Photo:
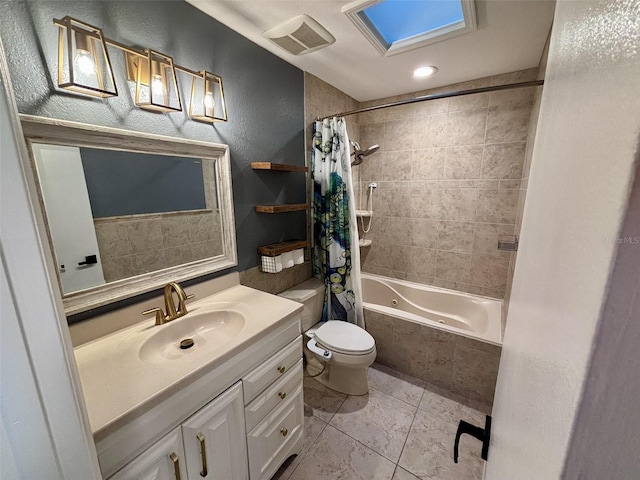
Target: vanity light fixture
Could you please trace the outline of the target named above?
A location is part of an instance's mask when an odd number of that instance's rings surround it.
[[[127,53],[127,69],[128,79],[136,82],[135,104],[141,108],[158,112],[182,111],[182,107],[173,60],[170,56],[151,50],[146,50],[144,56]]]
[[[125,52],[127,72],[127,79],[136,84],[135,102],[140,108],[157,112],[175,112],[182,111],[182,103],[176,75],[176,70],[193,77],[189,116],[194,120],[209,123],[228,120],[221,77],[206,71],[196,71],[174,64],[172,57],[150,49],[142,51],[104,37],[100,29],[67,16],[62,19],[53,20],[59,31],[58,86],[69,91],[103,98],[118,95],[107,51],[106,45],[117,48]]]
[[[194,76],[193,79],[189,111],[189,117],[194,120],[206,123],[213,123],[219,121],[227,121],[227,116],[221,77],[206,71],[202,71],[199,76]]]
[[[58,78],[58,87],[77,93],[104,98],[118,95],[104,38],[100,29],[67,16],[56,23],[59,28]]]

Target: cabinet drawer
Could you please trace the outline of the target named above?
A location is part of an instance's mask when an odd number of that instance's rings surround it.
[[[303,360],[299,359],[297,363],[282,377],[255,398],[245,409],[246,430],[248,432],[258,424],[266,414],[292,396],[292,393],[297,385],[301,384],[303,377]]]
[[[266,416],[247,436],[250,476],[251,480],[264,480],[270,477],[288,456],[298,452],[293,450],[298,445],[301,449],[304,422],[303,407],[302,385],[300,382],[292,393],[291,398]]]
[[[264,389],[291,369],[302,356],[302,342],[299,335],[295,340],[290,343],[283,349],[268,359],[261,365],[242,378],[245,405],[252,401]]]

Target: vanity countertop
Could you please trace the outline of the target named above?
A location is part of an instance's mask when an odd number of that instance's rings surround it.
[[[261,291],[238,285],[188,304],[189,314],[164,325],[156,326],[154,320],[147,320],[80,346],[74,350],[92,431],[94,435],[107,429],[112,430],[123,418],[140,413],[211,370],[252,344],[302,310],[302,305]],[[199,314],[214,314],[220,310],[237,312],[246,319],[241,329],[214,349],[198,348],[197,337],[195,348],[186,350],[173,349],[165,360],[160,354],[144,359],[140,352],[150,338],[173,324]]]

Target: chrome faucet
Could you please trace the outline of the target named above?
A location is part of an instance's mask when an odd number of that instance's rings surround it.
[[[163,312],[162,308],[156,307],[142,312],[142,315],[155,314],[155,325],[162,325],[185,315],[188,313],[186,306],[186,300],[194,298],[194,294],[187,295],[180,285],[175,282],[169,282],[164,289],[164,295],[165,311]],[[176,309],[176,307],[173,295],[174,290],[178,298],[178,304]]]

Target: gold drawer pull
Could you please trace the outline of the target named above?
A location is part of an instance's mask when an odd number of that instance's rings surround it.
[[[201,456],[202,470],[200,474],[201,477],[206,477],[208,474],[207,462],[206,453],[205,438],[202,433],[198,433],[196,436],[200,444],[201,452]]]
[[[285,435],[286,437],[288,433],[288,429],[285,427],[284,427],[280,430],[280,432],[284,438]]]
[[[181,480],[180,470],[179,463],[179,459],[176,453],[173,451],[170,455],[170,458],[173,463],[175,476],[176,480]]]
[[[277,369],[281,375],[283,373],[286,371],[286,367],[281,365],[282,366],[278,366]]]
[[[282,400],[283,399],[286,397],[286,392],[279,392],[278,394]]]

